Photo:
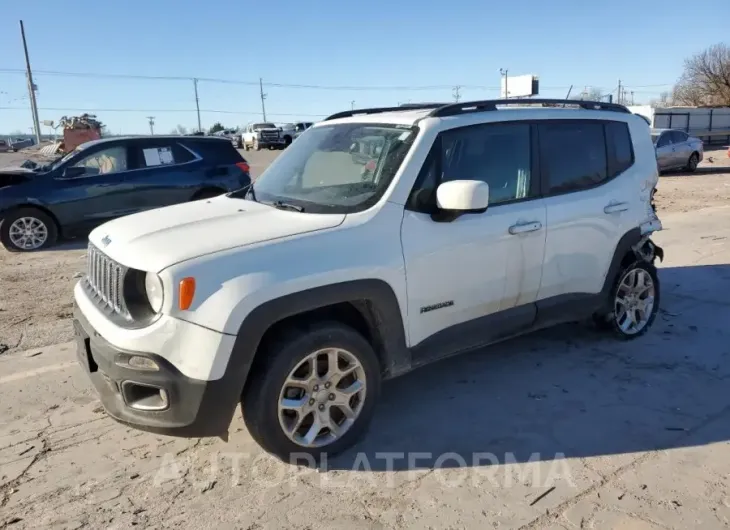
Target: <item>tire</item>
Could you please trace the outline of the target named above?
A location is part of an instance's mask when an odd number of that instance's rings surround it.
[[[27,207],[14,210],[6,214],[0,226],[0,242],[9,252],[31,252],[45,249],[55,244],[58,238],[58,227],[53,219],[43,211],[36,208]],[[44,233],[45,235],[42,244],[35,246],[19,246],[16,240],[11,233],[11,228],[18,228],[17,222],[22,219],[33,220],[29,221],[34,228],[36,234]]]
[[[284,143],[285,147],[288,147],[292,142],[292,137],[288,135],[287,134],[284,138]]]
[[[685,166],[686,171],[691,172],[695,172],[699,163],[699,155],[696,153],[692,153],[688,160],[686,167]]]
[[[594,321],[599,329],[610,332],[616,337],[622,340],[633,340],[645,334],[651,327],[658,312],[660,301],[660,284],[656,268],[653,264],[642,261],[637,261],[621,271],[611,291],[610,298],[608,305],[612,308],[609,314],[594,315]],[[626,307],[618,302],[618,298],[625,298],[627,291],[624,282],[631,282],[631,275],[650,279],[653,292],[653,301],[646,319],[646,312],[640,313],[641,309],[632,309],[625,311],[626,317],[622,317],[621,306]],[[627,319],[630,310],[635,320],[641,317],[642,326],[627,326]],[[638,294],[637,301],[639,305],[648,298],[649,294]],[[637,291],[642,290],[637,287]]]
[[[323,454],[335,455],[349,448],[363,436],[373,415],[375,404],[379,395],[381,379],[380,366],[374,350],[364,337],[351,328],[336,322],[324,322],[312,326],[305,330],[294,330],[280,335],[282,339],[265,347],[258,354],[262,362],[250,376],[250,383],[244,391],[242,402],[242,410],[245,423],[255,441],[266,451],[289,463],[303,463],[300,455],[308,455],[319,461]],[[299,390],[284,383],[298,368],[311,366],[304,360],[320,351],[336,348],[351,356],[359,363],[358,373],[363,377],[364,393],[352,394],[349,410],[359,410],[353,421],[340,436],[329,442],[325,441],[330,432],[323,427],[321,431],[325,439],[319,447],[307,446],[296,442],[283,429],[287,421],[298,422],[294,418],[313,421],[318,413],[313,409],[325,407],[322,403],[327,404],[334,394],[327,394],[338,387],[337,382],[327,390],[320,388],[318,392]],[[290,411],[282,413],[279,407],[279,402],[287,388],[302,394],[289,402],[301,402],[308,406],[303,414]],[[330,418],[339,418],[341,409],[333,401],[323,414]],[[308,434],[312,427],[305,420],[300,428],[302,433]],[[325,384],[325,377],[314,374],[320,386]],[[346,420],[343,414],[337,421],[342,421],[340,428],[345,424]],[[320,360],[332,358],[321,354],[315,358]],[[346,376],[340,383],[349,384]],[[297,430],[293,429],[293,437],[297,438]]]

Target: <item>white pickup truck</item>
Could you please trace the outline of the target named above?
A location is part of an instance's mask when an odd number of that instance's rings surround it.
[[[252,123],[246,126],[241,136],[241,142],[245,150],[253,149],[258,151],[263,148],[267,148],[271,149],[285,147],[285,142],[280,130],[274,123],[262,122],[260,123]]]

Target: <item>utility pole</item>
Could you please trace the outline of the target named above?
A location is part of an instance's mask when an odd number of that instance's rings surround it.
[[[454,101],[458,103],[460,101],[461,97],[460,91],[462,87],[460,85],[456,85],[453,89],[453,93]]]
[[[622,88],[621,81],[620,78],[618,82],[617,99],[618,100],[617,102],[618,104],[622,104]]]
[[[260,78],[260,94],[262,109],[263,121],[266,122],[266,117],[265,104],[264,100],[266,99],[267,94],[264,93],[263,90],[262,78]]]
[[[355,102],[355,100],[352,100],[351,103],[351,110],[354,110]]]
[[[147,118],[149,122],[150,132],[151,135],[154,135],[154,121],[155,117],[153,116],[148,116]]]
[[[34,130],[36,138],[36,143],[37,145],[41,143],[41,129],[40,129],[38,113],[35,91],[36,87],[33,81],[29,57],[24,28],[23,21],[20,19],[20,26],[26,64],[28,87],[31,106]]]
[[[503,77],[504,75],[505,91],[505,99],[509,99],[508,82],[508,71],[509,70],[500,68],[500,73]]]
[[[202,132],[202,127],[201,123],[199,103],[198,91],[197,87],[198,83],[197,77],[193,79],[195,97],[196,107],[197,112],[198,132]]]

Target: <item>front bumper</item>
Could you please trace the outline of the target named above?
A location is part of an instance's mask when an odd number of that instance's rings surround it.
[[[75,304],[74,309],[74,327],[78,360],[90,378],[107,413],[117,421],[139,429],[162,434],[186,437],[226,436],[235,409],[240,400],[242,382],[229,377],[208,381],[195,379],[185,376],[166,359],[154,353],[126,351],[113,346],[96,332]],[[153,371],[130,367],[124,360],[131,356],[140,357],[154,362],[159,370]]]

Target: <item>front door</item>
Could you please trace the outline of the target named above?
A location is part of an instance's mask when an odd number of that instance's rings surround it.
[[[665,131],[659,136],[656,146],[656,150],[658,167],[660,170],[664,170],[672,168],[676,166],[676,151],[673,142],[671,131]]]
[[[125,183],[124,176],[129,167],[128,151],[125,145],[108,145],[102,144],[83,151],[74,159],[70,160],[67,166],[62,171],[69,167],[84,168],[84,173],[65,178],[62,174],[57,177],[55,197],[55,211],[61,224],[70,232],[83,232],[114,218],[134,212],[130,202],[130,188]]]
[[[436,141],[411,195],[413,200],[405,212],[402,227],[402,238],[408,291],[409,339],[414,351],[414,363],[478,346],[530,326],[535,318],[534,301],[539,290],[545,238],[546,214],[544,202],[536,197],[536,178],[532,157],[532,127],[528,124],[486,124],[455,129],[442,133]],[[482,180],[490,185],[490,204],[485,212],[464,214],[452,221],[435,220],[428,210],[433,210],[435,190],[442,181],[458,180]]]

